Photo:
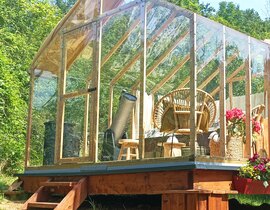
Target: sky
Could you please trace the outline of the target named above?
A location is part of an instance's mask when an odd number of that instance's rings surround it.
[[[231,2],[232,2],[239,5],[241,10],[249,9],[249,8],[253,9],[252,8],[258,12],[262,19],[265,19],[266,15],[267,17],[266,10],[267,0],[224,0],[224,1]],[[216,9],[220,8],[219,7],[219,2],[220,2],[223,0],[200,0],[201,3],[210,3],[210,5]]]

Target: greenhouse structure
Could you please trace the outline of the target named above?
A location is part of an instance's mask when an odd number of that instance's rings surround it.
[[[46,39],[34,59],[30,68],[31,80],[25,165],[25,172],[18,175],[24,190],[33,194],[25,204],[24,209],[35,207],[58,209],[77,209],[88,195],[161,195],[161,209],[166,210],[172,209],[229,210],[228,194],[237,193],[231,181],[239,168],[253,154],[258,153],[263,156],[268,156],[270,152],[268,128],[270,69],[270,45],[189,11],[162,0],[78,0],[71,10],[58,24]],[[61,202],[48,202],[52,192],[66,195]],[[242,114],[236,124],[231,124],[228,115],[235,111]],[[254,131],[254,125],[260,126],[259,131]]]

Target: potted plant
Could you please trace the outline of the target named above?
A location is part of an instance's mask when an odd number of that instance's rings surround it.
[[[234,109],[228,110],[226,112],[226,122],[228,135],[227,138],[227,146],[226,157],[230,158],[239,159],[243,157],[243,149],[242,142],[245,142],[245,115],[242,110],[237,108],[232,108]]]
[[[269,187],[270,181],[269,183],[270,175],[270,159],[268,158],[261,157],[257,154],[254,154],[253,157],[249,158],[246,165],[240,167],[238,175],[233,177],[233,181],[234,187],[239,193],[244,194],[270,194],[270,185]]]
[[[244,113],[241,109],[237,108],[232,108],[234,109],[228,110],[226,112],[226,122],[228,135],[227,138],[227,147],[226,156],[230,158],[241,159],[243,156],[243,147],[242,143],[245,143],[246,133],[245,128],[246,130],[246,123],[245,125],[246,117]],[[252,126],[253,140],[256,140],[256,133],[259,134],[261,130],[261,127],[259,122],[253,119],[252,120]]]

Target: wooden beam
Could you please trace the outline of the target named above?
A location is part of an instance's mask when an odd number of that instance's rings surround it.
[[[251,108],[252,110],[251,103],[251,93],[252,95],[251,86],[251,49],[250,36],[248,36],[248,60],[246,63],[245,80],[245,92],[246,118],[245,125],[246,123],[246,131],[245,129],[246,135],[246,142],[244,146],[244,151],[243,153],[245,158],[247,158],[251,157],[251,153],[252,149],[251,150],[252,144],[252,123]]]
[[[140,78],[141,82],[140,89],[140,107],[139,112],[140,110],[139,117],[139,158],[142,159],[144,158],[145,146],[145,118],[145,112],[144,105],[145,101],[146,83],[146,61],[147,41],[147,19],[146,2],[144,2],[140,4],[140,12],[141,26],[140,30],[141,34],[141,40],[140,47],[141,45],[140,60]]]
[[[133,194],[152,194],[158,192],[162,192],[167,190],[180,189],[184,190],[191,189],[192,185],[190,180],[192,179],[192,175],[190,171],[180,170],[182,171],[165,171],[155,172],[133,173],[100,175],[94,175],[89,177],[88,182],[88,189],[92,189],[88,191],[88,195],[103,194],[120,194],[124,195]]]
[[[55,151],[54,160],[54,164],[58,164],[60,159],[62,158],[63,140],[64,120],[65,101],[63,97],[65,93],[66,81],[66,62],[67,56],[65,39],[64,38],[64,34],[62,34],[61,39],[62,37],[61,50],[61,70],[59,74],[58,94],[58,100],[57,115],[56,132]]]
[[[226,83],[229,83],[234,77],[235,76],[242,70],[244,69],[245,65],[245,63],[244,63],[236,69],[226,80]],[[215,96],[215,93],[216,95],[219,90],[219,87],[217,87],[217,88],[213,90],[210,94],[210,95]]]
[[[220,109],[219,122],[220,120],[220,139],[223,139],[224,143],[225,144],[221,144],[220,153],[221,156],[225,157],[226,151],[226,147],[225,145],[227,144],[226,135],[227,131],[226,130],[226,107],[225,103],[226,99],[226,66],[230,63],[237,57],[238,53],[235,53],[226,60],[226,28],[224,25],[222,31],[223,32],[222,37],[223,48],[222,57],[222,64],[220,70],[219,68],[220,78],[220,86],[219,84],[220,89],[219,94],[219,99],[220,103],[218,108]]]
[[[118,80],[128,71],[130,67],[134,65],[136,61],[140,58],[141,54],[140,56],[140,52],[136,54],[135,57],[132,58],[132,60],[130,60],[128,64],[120,71],[119,71],[115,77],[111,80],[110,85],[115,85]]]
[[[155,94],[165,83],[175,75],[175,73],[177,73],[186,62],[190,59],[190,55],[189,54],[185,56],[181,62],[174,67],[172,71],[168,73],[166,77],[165,77],[152,89],[151,94]]]
[[[196,73],[197,74],[211,61],[220,51],[221,53],[221,49],[219,48],[217,49],[216,49],[215,53],[203,64],[202,64],[201,68],[198,69]],[[190,76],[188,77],[182,82],[181,83],[177,88],[178,89],[185,87],[190,81],[191,76],[190,78]],[[197,46],[197,50],[195,51],[198,51],[200,49],[204,46],[204,43],[203,43],[199,46]],[[208,37],[206,41],[208,41],[211,37],[209,33],[206,37]]]
[[[125,33],[119,40],[102,60],[101,65],[101,69],[104,65],[111,57],[116,51],[124,42],[129,37],[132,32],[138,25],[140,21],[140,19],[138,18]]]
[[[230,105],[229,109],[232,109],[233,107],[233,84],[231,81],[229,84],[229,95]]]
[[[115,85],[116,82],[129,70],[131,66],[133,66],[140,57],[140,52],[138,52],[129,62],[121,71],[117,73],[117,74],[112,80],[110,83],[111,85]],[[174,12],[171,17],[158,29],[156,33],[152,38],[147,41],[147,46],[151,45],[156,39],[160,33],[164,30],[164,28],[168,26],[171,21],[172,21],[176,14]],[[138,86],[140,79],[138,79],[135,83],[136,85],[136,82]]]
[[[90,101],[89,91],[87,91],[88,93],[87,95],[86,93],[85,100],[84,116],[84,120],[83,135],[82,152],[83,157],[85,157],[87,153],[86,148],[87,150],[87,142],[89,141],[87,141],[89,137],[88,132],[88,128],[89,112],[89,104],[90,106],[89,99]],[[86,85],[86,89],[88,90],[88,88],[90,84],[88,82]],[[88,150],[89,152],[89,149]]]
[[[245,81],[246,80],[246,76],[240,76],[233,78],[229,81],[232,82],[236,82]]]
[[[221,64],[209,77],[208,75],[207,79],[203,81],[201,85],[198,86],[199,89],[202,89],[210,82],[219,74],[221,69],[223,70],[225,68],[223,67],[224,63],[223,60]],[[226,64],[227,65],[233,61],[237,56],[237,54],[232,55],[227,61]]]
[[[29,98],[28,112],[27,125],[27,134],[26,138],[25,153],[25,162],[24,164],[25,168],[29,166],[30,164],[30,159],[31,143],[32,125],[32,116],[33,102],[34,88],[35,76],[34,71],[36,70],[30,70],[30,81]]]
[[[101,65],[101,69],[104,65],[111,57],[116,51],[124,42],[130,35],[139,24],[140,22],[140,18],[138,18],[125,33],[113,47],[110,51],[102,60]],[[154,5],[155,4],[150,4],[147,9],[148,12]]]
[[[191,99],[190,104],[190,113],[191,111],[190,118],[190,132],[191,130],[190,139],[190,148],[195,158],[197,155],[197,135],[196,128],[197,116],[196,111],[197,97],[196,91],[197,93],[196,87],[197,89],[197,59],[196,61],[197,56],[197,52],[198,48],[197,43],[197,15],[195,12],[192,17],[190,19],[190,42],[191,46],[190,51],[190,75],[192,79],[191,78],[190,85],[190,95]]]
[[[65,95],[63,95],[63,98],[66,99],[74,98],[80,96],[88,95],[89,94],[88,87],[85,87],[88,89],[83,89],[81,90],[68,93],[65,93]]]
[[[113,94],[114,86],[110,85],[109,96],[109,112],[108,117],[109,115],[108,120],[108,127],[110,127],[112,123],[113,106]]]
[[[68,52],[66,53],[71,55],[68,55],[67,60],[67,70],[69,70],[71,66],[74,62],[75,60],[78,56],[89,43],[89,40],[93,39],[93,34],[89,35],[90,34],[86,34],[83,36],[78,36],[82,39],[81,41],[76,38],[75,37],[76,42],[80,42],[80,44],[76,45],[76,47],[74,51],[71,53],[68,49],[70,48],[67,48]],[[85,30],[84,33],[86,33]],[[92,33],[94,32],[92,31],[91,31]],[[69,35],[64,35],[67,36]],[[66,47],[68,47],[67,45]]]
[[[90,130],[91,136],[91,140],[90,138],[91,145],[89,149],[90,158],[93,162],[97,162],[98,160],[98,141],[99,121],[99,116],[100,96],[100,79],[101,49],[102,26],[102,22],[98,22],[96,26],[96,34],[97,40],[94,46],[94,52],[93,67],[94,65],[93,74],[93,83],[95,88],[96,86],[97,90],[93,93],[92,108],[92,119],[90,122],[90,126],[91,132]]]
[[[267,101],[269,105],[270,97],[270,59],[267,57],[266,56],[264,63],[264,73],[265,81],[264,79],[265,85],[265,98],[266,96],[265,101]],[[265,142],[267,147],[266,151],[269,156],[270,152],[270,132],[268,132],[270,123],[270,106],[268,105],[266,109],[266,111],[267,115],[265,115],[266,119],[264,121],[264,134]]]

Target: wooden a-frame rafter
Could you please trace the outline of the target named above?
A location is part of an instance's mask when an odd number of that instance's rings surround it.
[[[123,67],[121,71],[119,71],[115,77],[111,80],[110,85],[115,85],[115,84],[131,67],[132,66],[133,66],[140,57],[141,56],[140,52],[136,52],[138,53],[127,63],[125,67]],[[163,24],[157,31],[153,37],[147,41],[147,46],[151,45],[156,39],[164,30],[173,20],[176,15],[176,13],[173,13],[169,19],[165,22]]]
[[[240,66],[226,79],[226,83],[230,83],[233,79],[240,71],[244,69],[246,65],[245,62]],[[219,87],[217,87],[217,88],[213,90],[210,94],[211,95],[214,97],[215,95],[219,91]]]
[[[222,67],[223,66],[219,66],[212,74],[207,77],[207,79],[202,82],[203,83],[198,86],[199,89],[203,89],[208,83],[218,75],[220,70]],[[227,59],[226,65],[230,64],[235,58],[237,58],[238,53],[233,54],[228,60]]]
[[[163,87],[165,83],[171,79],[173,75],[177,73],[186,62],[190,59],[190,55],[189,54],[184,57],[183,61],[182,61],[170,72],[169,73],[166,77],[162,79],[160,83],[159,83],[152,89],[151,94],[155,94],[159,89]],[[204,45],[204,43],[202,43],[199,47],[198,45],[198,49],[202,48]],[[211,37],[210,35],[211,33],[209,32],[207,37]]]

